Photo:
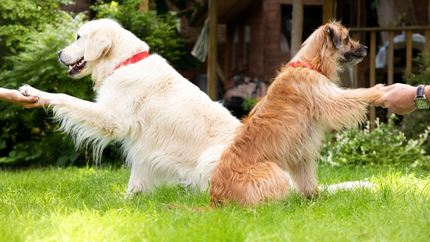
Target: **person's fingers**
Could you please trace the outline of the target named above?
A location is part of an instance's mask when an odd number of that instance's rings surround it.
[[[382,105],[384,104],[384,96],[381,97],[373,102],[373,105],[376,107],[382,106],[384,108],[386,108]]]
[[[40,103],[29,103],[23,106],[27,109],[38,108],[42,107],[42,104]]]
[[[36,103],[39,99],[38,97],[32,96],[25,96],[17,95],[15,98],[16,102],[25,103]]]
[[[23,101],[31,103],[34,103],[38,101],[40,99],[37,97],[33,96],[29,96],[27,97],[23,97],[22,100]]]

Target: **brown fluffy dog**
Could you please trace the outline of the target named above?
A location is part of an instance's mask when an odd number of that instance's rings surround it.
[[[366,120],[367,105],[384,94],[377,89],[380,85],[367,89],[343,89],[338,86],[338,73],[342,67],[357,64],[367,55],[367,47],[350,39],[346,28],[336,21],[320,27],[304,42],[300,51],[281,71],[268,90],[266,97],[260,100],[239,128],[231,144],[225,149],[219,162],[212,173],[210,191],[213,205],[223,200],[237,202],[243,205],[254,205],[264,200],[271,199],[285,198],[289,192],[289,180],[298,193],[308,197],[319,193],[315,171],[316,162],[325,131],[332,129],[341,129]]]

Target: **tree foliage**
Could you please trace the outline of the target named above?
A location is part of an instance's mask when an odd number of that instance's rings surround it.
[[[53,23],[53,24],[61,22],[64,15],[64,12],[60,10],[59,5],[60,3],[65,4],[70,4],[71,0],[22,0],[18,1],[14,0],[0,0],[0,52],[4,57],[13,54],[17,54],[20,43],[26,38],[26,34],[33,31],[43,31],[47,23]],[[5,63],[0,59],[0,67]]]
[[[135,34],[139,38],[147,43],[150,47],[152,52],[157,53],[167,59],[175,68],[174,62],[180,58],[183,54],[180,49],[184,46],[184,41],[177,33],[177,19],[173,16],[169,14],[163,15],[157,15],[155,11],[148,10],[143,12],[139,10],[139,5],[143,1],[137,0],[124,0],[121,5],[117,2],[113,1],[109,3],[104,3],[100,0],[97,5],[91,6],[93,10],[97,11],[97,18],[112,18],[119,22],[122,26]]]

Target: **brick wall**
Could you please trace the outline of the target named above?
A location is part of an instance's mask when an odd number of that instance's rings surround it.
[[[292,5],[292,0],[255,0],[248,7],[227,25],[226,52],[224,69],[226,70],[226,75],[228,79],[227,86],[232,82],[234,75],[246,76],[268,82],[272,81],[283,64],[287,63],[290,59],[290,51],[281,51],[280,47],[281,29],[281,5]],[[250,61],[249,66],[235,70],[231,70],[231,45],[234,25],[240,22],[246,22],[251,26]],[[323,0],[304,0],[304,5],[322,6]]]

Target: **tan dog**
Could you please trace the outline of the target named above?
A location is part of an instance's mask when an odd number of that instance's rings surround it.
[[[321,143],[324,136],[324,132],[330,129],[341,129],[366,120],[367,105],[384,94],[377,89],[380,85],[367,89],[343,89],[338,86],[338,73],[343,66],[358,64],[366,55],[367,47],[349,39],[348,30],[336,21],[320,27],[305,41],[297,55],[284,67],[268,90],[266,97],[262,98],[244,121],[244,125],[239,127],[232,142],[224,151],[219,162],[212,173],[210,190],[212,205],[224,200],[237,202],[243,205],[254,205],[263,200],[285,198],[289,192],[289,181],[293,182],[297,193],[308,197],[319,193],[315,171],[316,167],[316,159],[319,155]]]

